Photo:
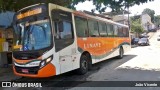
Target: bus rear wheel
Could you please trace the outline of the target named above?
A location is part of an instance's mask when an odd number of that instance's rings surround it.
[[[78,74],[82,75],[87,73],[89,68],[89,66],[88,57],[86,55],[82,55],[80,59],[80,67],[77,71]]]
[[[122,47],[120,47],[119,52],[119,54],[118,59],[122,59],[123,57],[124,51]]]

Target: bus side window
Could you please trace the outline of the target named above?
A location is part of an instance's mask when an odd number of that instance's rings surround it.
[[[124,27],[123,30],[124,37],[129,37],[129,32],[128,28]]]
[[[59,31],[59,39],[72,39],[73,38],[72,33],[72,26],[71,22],[65,21],[61,22],[63,23],[63,27],[62,25],[63,29],[61,32],[61,30],[57,30]],[[58,29],[59,29],[59,28],[58,27]]]
[[[99,35],[98,26],[98,22],[93,20],[88,20],[89,33],[91,37],[98,37]]]
[[[118,37],[118,26],[116,25],[115,24],[113,28],[114,32],[114,37]]]
[[[78,37],[88,37],[88,33],[90,32],[88,32],[87,19],[81,17],[75,16],[75,20],[76,32]]]
[[[99,27],[100,36],[102,37],[106,37],[107,36],[106,25],[105,23],[100,22],[98,23]]]
[[[129,28],[126,28],[126,33],[127,35],[125,36],[129,37]]]
[[[114,32],[113,29],[113,25],[109,24],[106,24],[108,36],[111,37],[113,37]]]
[[[119,25],[118,32],[118,36],[120,37],[124,37],[123,28],[120,26]]]

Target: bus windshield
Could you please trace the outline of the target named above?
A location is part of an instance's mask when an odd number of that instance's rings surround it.
[[[38,50],[46,48],[50,46],[51,46],[51,28],[49,20],[46,15],[42,14],[37,14],[35,15],[19,17],[20,19],[19,21],[18,16],[19,15],[17,15],[14,25],[13,24],[14,30],[14,50],[23,51]]]

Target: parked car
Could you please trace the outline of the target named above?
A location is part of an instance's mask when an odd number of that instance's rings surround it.
[[[155,28],[151,29],[150,28],[149,32],[156,32],[158,30]]]
[[[150,36],[146,34],[142,34],[141,33],[140,38],[148,38]]]
[[[157,41],[160,41],[160,35],[157,36]]]
[[[139,40],[139,38],[133,38],[131,41],[132,46],[133,45],[137,45]]]
[[[141,38],[140,40],[139,38],[138,45],[142,46],[143,45],[147,45],[148,47],[149,43],[149,42],[148,38]]]

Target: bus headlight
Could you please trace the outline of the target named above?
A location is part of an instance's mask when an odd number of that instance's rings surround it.
[[[45,60],[43,60],[40,64],[40,68],[44,67],[46,64]]]
[[[40,68],[44,67],[46,65],[52,61],[53,57],[54,56],[51,56],[46,59],[42,60],[40,64]]]
[[[52,57],[50,57],[46,59],[46,63],[50,62],[52,59]]]

